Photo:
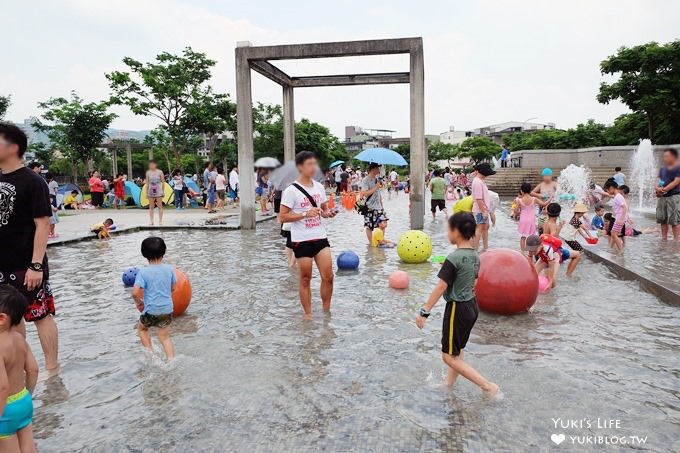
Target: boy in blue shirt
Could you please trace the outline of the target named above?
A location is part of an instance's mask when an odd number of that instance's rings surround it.
[[[149,237],[142,242],[141,253],[149,261],[149,266],[142,268],[137,275],[132,293],[135,304],[142,313],[138,326],[138,333],[143,346],[152,352],[152,343],[149,328],[154,327],[158,328],[157,334],[168,361],[172,360],[175,355],[174,347],[170,337],[170,327],[173,309],[172,292],[176,283],[176,275],[173,267],[162,263],[166,250],[166,245],[160,237]]]
[[[598,202],[594,207],[595,215],[591,221],[591,229],[596,230],[604,230],[604,221],[603,217],[605,213],[605,209],[603,205]]]
[[[457,247],[447,258],[438,274],[439,280],[427,301],[420,309],[416,318],[417,327],[422,329],[434,306],[443,297],[446,302],[442,331],[442,359],[449,368],[445,382],[445,386],[452,387],[460,374],[475,384],[488,396],[496,396],[499,392],[499,386],[485,378],[464,360],[464,349],[467,343],[472,329],[477,319],[479,311],[475,298],[474,286],[478,276],[480,263],[477,248],[471,243],[477,229],[475,219],[471,213],[459,212],[450,217],[448,235],[449,241]]]

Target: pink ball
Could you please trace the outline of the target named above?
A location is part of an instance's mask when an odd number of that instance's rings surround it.
[[[542,293],[547,293],[550,289],[550,281],[547,277],[543,275],[539,275],[538,279],[539,283],[539,292]]]
[[[392,273],[389,278],[388,282],[390,287],[396,289],[405,289],[409,287],[410,281],[409,275],[403,271],[397,270]]]

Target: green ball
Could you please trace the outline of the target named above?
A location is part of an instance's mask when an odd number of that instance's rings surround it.
[[[402,234],[397,245],[397,253],[403,262],[415,264],[422,263],[428,260],[432,253],[432,242],[429,236],[424,232],[417,230],[411,230]]]

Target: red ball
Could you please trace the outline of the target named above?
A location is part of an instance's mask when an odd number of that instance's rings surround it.
[[[475,296],[481,310],[498,314],[509,315],[527,312],[535,303],[539,289],[538,277],[533,265],[529,261],[527,257],[516,251],[502,248],[488,250],[480,255],[480,268],[477,282],[475,286]]]

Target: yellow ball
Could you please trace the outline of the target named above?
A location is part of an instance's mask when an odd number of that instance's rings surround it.
[[[432,251],[432,242],[429,236],[424,232],[417,230],[411,230],[402,234],[397,245],[397,252],[402,261],[415,264],[425,262],[430,258]]]

